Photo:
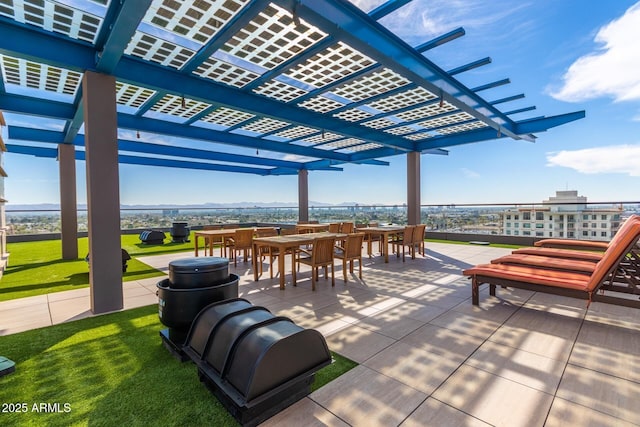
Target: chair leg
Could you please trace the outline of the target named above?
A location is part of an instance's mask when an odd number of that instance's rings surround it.
[[[332,283],[332,287],[335,287],[335,264],[331,264],[331,273]]]
[[[360,257],[359,262],[359,278],[362,279],[362,260]]]
[[[343,274],[344,282],[347,282],[347,278],[346,265],[346,259],[343,259]]]

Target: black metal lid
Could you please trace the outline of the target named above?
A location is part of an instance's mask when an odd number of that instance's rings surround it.
[[[205,272],[227,268],[230,261],[226,258],[216,257],[193,257],[191,258],[187,258],[171,261],[169,264],[169,270],[175,272],[193,273],[200,272]]]

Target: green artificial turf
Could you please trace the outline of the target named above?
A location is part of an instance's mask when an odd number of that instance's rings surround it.
[[[11,426],[234,426],[238,425],[217,400],[198,379],[196,367],[191,363],[180,363],[163,347],[158,333],[163,327],[158,319],[157,309],[154,305],[0,337],[0,355],[16,362],[16,371],[0,379],[0,401],[6,411],[0,414],[0,426]],[[335,362],[319,371],[313,386],[315,390],[353,367],[357,364],[334,353]],[[25,411],[15,413],[16,404]],[[10,412],[8,404],[15,404]]]
[[[8,250],[10,254],[8,267],[0,280],[0,301],[76,289],[89,286],[89,272],[88,263],[83,259],[88,253],[88,238],[78,238],[79,258],[74,260],[62,260],[61,240],[50,240],[30,242],[8,243]],[[127,272],[123,276],[123,280],[127,281],[160,276],[161,272],[137,260],[136,257],[188,251],[193,251],[194,247],[192,242],[184,243],[166,243],[162,245],[145,245],[140,242],[139,235],[121,235],[122,247],[133,257],[128,262]]]

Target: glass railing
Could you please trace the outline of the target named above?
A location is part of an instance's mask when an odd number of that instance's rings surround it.
[[[495,204],[421,205],[421,223],[427,224],[427,231],[452,233],[544,237],[594,238],[608,240],[604,233],[614,232],[621,220],[634,213],[640,213],[640,201],[626,202],[584,203],[578,208],[580,213],[574,214],[573,221],[569,221],[568,209],[576,209],[574,202],[565,207],[561,204],[547,205],[540,203]],[[297,206],[272,207],[197,208],[177,206],[159,209],[121,209],[121,227],[123,231],[155,228],[169,229],[173,222],[186,222],[194,229],[213,224],[249,224],[260,223],[292,225],[298,221],[298,210]],[[407,224],[407,205],[349,205],[345,206],[313,206],[309,208],[309,219],[324,223],[350,221],[359,224]],[[60,210],[18,211],[7,206],[6,213],[7,235],[60,233]],[[78,232],[87,231],[87,211],[78,210]]]

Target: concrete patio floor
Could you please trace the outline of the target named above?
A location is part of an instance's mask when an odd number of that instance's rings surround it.
[[[345,285],[340,264],[336,267],[336,288],[322,277],[315,292],[311,291],[310,270],[302,265],[297,287],[290,286],[289,275],[286,290],[279,290],[278,278],[269,279],[267,268],[260,281],[254,282],[250,263],[240,262],[230,270],[240,276],[239,295],[278,314],[290,317],[300,326],[317,329],[325,336],[330,349],[361,364],[265,422],[265,426],[503,426],[640,426],[640,414],[636,406],[640,399],[640,310],[593,302],[587,310],[585,301],[519,290],[497,289],[498,298],[490,297],[486,286],[481,290],[480,307],[472,307],[469,281],[461,275],[462,269],[504,255],[511,250],[483,246],[427,243],[427,256],[403,261],[393,256],[386,265],[381,257],[364,258],[363,281],[351,274]],[[88,288],[0,303],[0,336],[90,316]],[[125,309],[157,303],[156,278],[124,283]],[[165,271],[173,258],[192,257],[191,253],[138,258],[143,262]]]

